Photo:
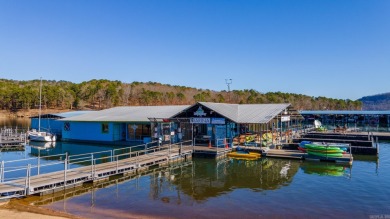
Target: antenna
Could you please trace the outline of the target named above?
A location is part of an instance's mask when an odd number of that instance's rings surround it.
[[[227,84],[228,90],[228,100],[230,103],[230,84],[232,84],[232,79],[225,79],[225,83]]]

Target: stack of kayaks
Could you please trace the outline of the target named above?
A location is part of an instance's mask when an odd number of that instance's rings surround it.
[[[308,144],[312,144],[312,142],[310,141],[301,141],[298,147],[298,149],[302,151],[302,152],[306,152],[306,146],[304,145]]]
[[[339,148],[341,147],[333,146],[324,146],[311,143],[312,144],[306,144],[304,145],[307,153],[310,155],[318,156],[323,157],[342,157],[344,152],[345,151]]]
[[[332,147],[336,147],[346,152],[349,146],[348,144],[342,143],[333,143],[317,142],[305,141],[301,141],[298,147],[298,149],[304,152],[308,152],[306,150],[306,145],[310,145],[319,146],[327,147],[331,146]]]

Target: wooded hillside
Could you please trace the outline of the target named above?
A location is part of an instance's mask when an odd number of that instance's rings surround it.
[[[42,107],[48,109],[70,110],[83,109],[103,109],[117,106],[140,105],[174,105],[193,104],[200,101],[207,102],[218,102],[247,104],[264,103],[291,103],[296,109],[305,110],[321,110],[325,109],[350,110],[361,109],[362,105],[361,101],[355,101],[338,99],[334,99],[323,97],[313,97],[305,95],[289,93],[275,92],[261,93],[253,89],[247,90],[234,90],[229,93],[226,91],[216,91],[199,89],[188,87],[171,85],[154,82],[141,83],[141,82],[123,83],[119,81],[99,80],[92,80],[78,84],[66,81],[43,81],[42,94]],[[25,81],[20,81],[0,79],[0,109],[12,111],[35,109],[39,107],[39,80]]]

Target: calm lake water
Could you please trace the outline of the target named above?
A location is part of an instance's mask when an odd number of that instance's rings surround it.
[[[294,161],[294,160],[262,158],[256,161],[249,161],[226,158],[221,160],[207,159],[195,159],[191,161],[175,164],[169,167],[154,170],[145,175],[125,180],[118,179],[103,188],[95,189],[89,189],[74,196],[65,198],[57,198],[55,202],[50,202],[50,196],[36,199],[46,200],[44,207],[66,212],[88,218],[192,218],[257,218],[261,217],[294,218],[390,218],[390,142],[380,142],[380,158],[370,156],[366,157],[356,157],[352,167],[327,163]],[[57,142],[53,148],[43,149],[50,154],[66,151],[74,154],[89,151],[107,150],[111,148],[97,145],[83,145]],[[2,152],[0,160],[17,159],[36,156],[36,148],[26,147],[26,151],[16,152]]]

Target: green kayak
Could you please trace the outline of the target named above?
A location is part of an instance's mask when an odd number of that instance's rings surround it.
[[[313,144],[306,144],[305,147],[306,149],[321,150],[325,151],[328,150],[328,151],[333,150],[339,150],[343,151],[338,147],[332,146],[324,146]]]
[[[321,149],[315,149],[307,148],[306,151],[316,152],[321,153],[343,153],[344,151],[340,149],[329,149],[325,150]]]

